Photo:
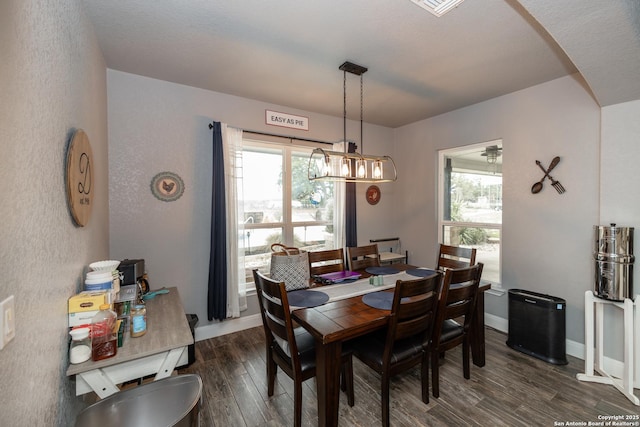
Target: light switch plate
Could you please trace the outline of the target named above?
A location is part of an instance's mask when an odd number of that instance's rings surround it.
[[[0,303],[0,349],[3,349],[5,345],[15,337],[15,307],[14,296],[11,295]]]

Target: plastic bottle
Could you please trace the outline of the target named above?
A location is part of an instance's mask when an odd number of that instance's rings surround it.
[[[92,360],[96,361],[115,356],[117,352],[117,331],[113,331],[116,322],[117,316],[115,312],[111,310],[109,304],[104,304],[100,306],[100,310],[92,319],[91,327],[92,349]]]

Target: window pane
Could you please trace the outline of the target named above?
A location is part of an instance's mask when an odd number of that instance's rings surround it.
[[[282,164],[282,155],[280,150],[256,149],[244,149],[243,154],[243,176],[244,207],[245,215],[244,220],[245,224],[258,223],[280,223],[283,217],[282,206],[283,193],[281,184]]]
[[[333,243],[333,225],[320,225],[318,226],[304,226],[294,227],[294,246],[301,248],[308,251],[314,251],[332,249],[334,248]]]
[[[484,263],[482,279],[494,283],[500,283],[500,229],[453,226],[444,226],[443,235],[444,239],[443,243],[447,245],[476,248],[476,262],[480,262]]]
[[[329,182],[315,181],[309,181],[308,174],[309,152],[293,152],[291,160],[291,181],[292,189],[291,193],[292,221],[297,222],[322,221],[332,221],[333,213],[333,183]]]
[[[502,177],[499,175],[489,175],[451,172],[450,221],[459,222],[468,222],[501,224],[502,196]]]
[[[268,228],[266,229],[245,229],[242,237],[243,241],[242,244],[245,249],[245,273],[247,282],[253,282],[252,270],[258,268],[261,273],[268,274],[269,270],[271,255],[271,244],[282,242],[282,228]]]

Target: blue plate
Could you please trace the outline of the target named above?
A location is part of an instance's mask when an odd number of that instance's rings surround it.
[[[393,267],[381,266],[376,266],[374,267],[368,267],[364,270],[368,273],[374,275],[384,275],[395,274],[400,272],[401,271]]]
[[[329,300],[329,296],[325,293],[320,291],[309,290],[301,290],[291,291],[287,293],[289,305],[297,307],[313,307],[318,306],[324,304]]]
[[[379,291],[363,295],[362,300],[365,304],[371,307],[384,310],[391,310],[394,296],[394,293],[392,292]],[[403,298],[402,301],[407,300],[407,298]]]
[[[406,270],[406,273],[410,275],[423,278],[424,277],[428,277],[433,275],[437,272],[434,270],[428,269],[424,269],[420,268],[422,269],[412,269]]]

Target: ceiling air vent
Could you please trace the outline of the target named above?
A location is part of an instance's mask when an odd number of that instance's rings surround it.
[[[443,15],[451,10],[464,0],[410,0],[415,4],[425,9],[436,16],[439,17]]]

